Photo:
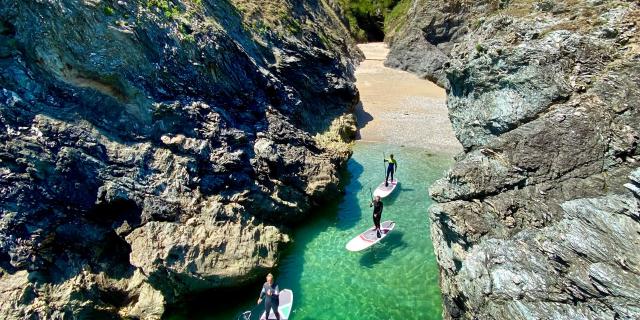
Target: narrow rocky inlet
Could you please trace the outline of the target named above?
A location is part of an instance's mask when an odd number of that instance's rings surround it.
[[[256,310],[256,289],[267,272],[274,272],[281,285],[295,291],[294,319],[640,319],[640,3],[636,0],[69,0],[29,1],[0,0],[0,319],[235,319],[239,311]],[[345,251],[345,242],[371,226],[370,190],[384,178],[383,154],[397,156],[399,187],[385,202],[384,218],[396,221],[398,229],[366,252]],[[384,43],[355,44],[384,39]]]
[[[425,216],[431,203],[426,190],[453,162],[453,154],[462,150],[455,137],[447,116],[443,89],[408,72],[390,69],[382,65],[388,51],[384,43],[358,44],[365,57],[356,70],[356,84],[361,102],[357,110],[360,136],[352,147],[353,152],[342,178],[344,194],[319,209],[291,234],[292,245],[281,258],[279,265],[273,269],[281,288],[291,288],[296,295],[293,315],[297,319],[410,319],[439,320],[442,316],[440,292],[438,285],[438,268],[430,238],[428,221]],[[384,165],[382,159],[385,154],[394,153],[400,165],[397,177],[401,182],[396,194],[385,199],[384,220],[394,220],[398,226],[383,242],[363,252],[348,252],[344,246],[350,239],[371,226],[370,191],[384,179]],[[213,306],[210,302],[213,293],[204,294],[189,302],[173,308],[168,316],[170,320],[203,319],[233,319],[246,310],[262,311],[255,303],[259,282],[255,286],[233,292],[234,299],[216,296],[212,299],[225,300],[225,307]],[[404,297],[385,303],[379,303],[383,297]],[[411,112],[411,117],[406,117],[405,112]]]

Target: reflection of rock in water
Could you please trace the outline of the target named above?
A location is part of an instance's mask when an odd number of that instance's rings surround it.
[[[518,319],[529,318],[570,319],[639,318],[640,259],[637,248],[638,229],[637,204],[622,187],[640,159],[638,151],[640,114],[636,106],[640,101],[637,18],[640,14],[640,4],[611,1],[580,2],[543,1],[535,4],[525,1],[509,1],[499,4],[478,2],[468,5],[447,1],[420,1],[416,2],[408,20],[410,24],[395,37],[388,63],[438,81],[447,88],[449,113],[456,135],[466,150],[446,176],[430,189],[431,196],[440,203],[431,209],[432,235],[441,269],[441,282],[446,318],[479,318]]]
[[[339,168],[347,158],[345,141],[353,138],[355,123],[349,112],[357,95],[352,80],[353,60],[359,56],[341,24],[324,8],[307,1],[298,1],[295,7],[268,3],[259,7],[250,1],[165,1],[166,5],[133,1],[0,1],[0,242],[0,319],[71,318],[88,319],[122,317],[159,318],[166,304],[175,302],[189,292],[246,282],[275,265],[281,245],[289,240],[277,226],[302,218],[311,206],[336,193]],[[288,20],[271,25],[275,14],[287,13]]]

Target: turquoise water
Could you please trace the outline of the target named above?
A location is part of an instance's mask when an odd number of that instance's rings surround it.
[[[294,306],[291,319],[356,319],[360,320],[401,319],[441,319],[441,301],[438,283],[438,271],[430,238],[427,207],[431,204],[426,190],[452,163],[450,157],[429,154],[428,150],[359,142],[354,147],[353,157],[348,163],[348,173],[345,182],[345,195],[314,215],[293,233],[294,244],[283,255],[280,266],[274,273],[281,288],[291,288],[294,293]],[[360,252],[350,252],[345,249],[346,243],[361,232],[372,226],[369,189],[374,189],[384,178],[383,152],[393,153],[398,161],[397,177],[400,182],[399,187],[390,197],[382,200],[385,206],[381,220],[394,220],[397,224],[395,230],[377,245]],[[225,298],[213,298],[200,297],[197,302],[174,313],[169,319],[235,319],[240,312],[254,308],[260,285],[256,283],[255,288],[247,288],[227,293]],[[256,320],[259,311],[253,313]],[[224,309],[218,302],[223,301]],[[232,295],[237,298],[229,300]]]

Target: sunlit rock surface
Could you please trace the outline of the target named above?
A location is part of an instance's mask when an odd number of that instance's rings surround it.
[[[76,1],[68,0],[36,1],[1,0],[0,9],[0,207],[0,319],[93,319],[118,317],[159,318],[167,305],[194,291],[244,283],[277,264],[279,249],[290,240],[283,226],[302,219],[309,208],[337,193],[338,171],[348,156],[347,143],[354,137],[355,123],[351,112],[358,95],[353,84],[353,64],[361,57],[328,1],[222,1],[204,0]]]
[[[446,176],[431,187],[430,194],[438,203],[430,211],[432,236],[441,270],[441,284],[446,318],[481,319],[640,319],[640,306],[637,292],[640,284],[638,185],[638,145],[640,138],[640,53],[638,46],[640,7],[636,1],[447,1],[415,0],[412,5],[404,29],[394,36],[388,65],[409,70],[436,81],[447,89],[449,115],[458,138],[465,149]]]

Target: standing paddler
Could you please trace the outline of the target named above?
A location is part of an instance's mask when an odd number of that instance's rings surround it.
[[[263,285],[260,295],[259,299],[257,300],[257,304],[260,304],[264,297],[265,305],[265,317],[267,320],[272,309],[276,319],[280,320],[280,315],[278,310],[279,302],[279,297],[280,291],[278,286],[273,280],[273,276],[270,272],[266,277],[266,281]]]
[[[370,204],[370,207],[374,206],[373,207],[373,212],[372,216],[374,224],[376,230],[377,238],[381,238],[380,227],[381,216],[383,209],[383,204],[380,196],[375,196],[375,197]]]
[[[386,172],[385,183],[385,187],[388,187],[388,180],[390,176],[392,182],[394,179],[394,174],[397,169],[397,162],[394,158],[394,154],[390,154],[390,158],[388,159],[385,158],[384,161],[386,164],[388,161],[388,166]]]

